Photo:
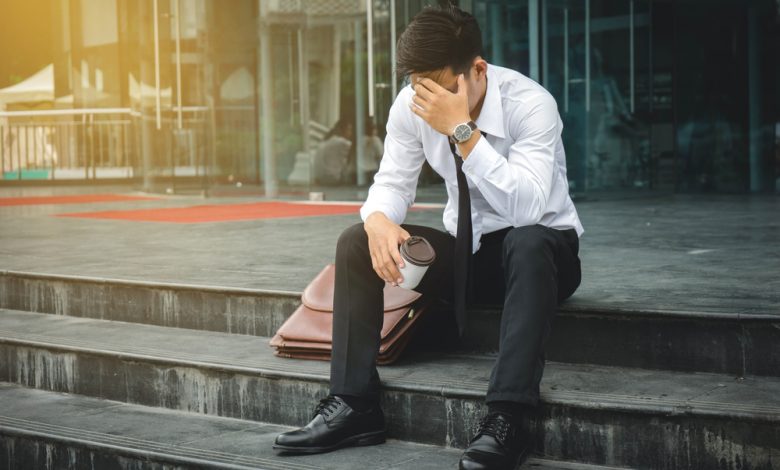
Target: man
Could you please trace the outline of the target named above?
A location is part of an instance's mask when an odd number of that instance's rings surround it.
[[[337,185],[343,183],[346,176],[349,159],[349,155],[352,144],[353,129],[351,123],[347,120],[343,118],[339,120],[325,137],[316,151],[314,159],[314,167],[315,179],[318,184],[327,185]]]
[[[321,452],[349,445],[366,445],[384,442],[384,417],[379,405],[379,378],[375,366],[382,320],[382,286],[401,282],[399,244],[412,235],[424,236],[439,254],[416,290],[429,297],[442,296],[453,299],[456,321],[463,332],[466,274],[471,270],[473,297],[503,304],[499,354],[491,375],[486,398],[488,412],[460,461],[461,469],[514,468],[528,453],[529,440],[519,434],[520,424],[537,406],[544,361],[543,348],[558,303],[572,294],[580,282],[578,239],[583,230],[569,195],[560,120],[555,100],[541,86],[517,72],[487,64],[481,56],[481,32],[474,17],[454,7],[425,8],[410,23],[398,43],[398,71],[412,82],[400,92],[390,111],[383,159],[360,215],[364,222],[345,230],[337,244],[330,396],[322,400],[307,427],[278,436],[274,448],[295,452]],[[415,197],[417,179],[424,159],[444,178],[449,199],[442,216],[447,233],[429,227],[401,224]]]

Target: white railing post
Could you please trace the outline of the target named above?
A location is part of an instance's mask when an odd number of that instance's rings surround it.
[[[153,0],[153,20],[154,42],[154,54],[155,66],[154,70],[155,74],[155,93],[156,115],[156,126],[157,130],[161,130],[161,97],[160,62],[159,39],[159,23],[158,0]]]
[[[175,18],[176,16],[175,39],[176,69],[177,106],[177,125],[179,130],[183,129],[182,108],[182,96],[181,89],[182,85],[181,72],[181,47],[180,43],[181,35],[180,6],[180,0],[174,0]]]
[[[367,37],[367,60],[368,82],[368,114],[370,118],[373,118],[375,111],[375,80],[374,59],[373,50],[374,40],[373,35],[372,0],[366,0]]]

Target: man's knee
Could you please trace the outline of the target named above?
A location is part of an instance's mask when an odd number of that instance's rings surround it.
[[[356,246],[367,246],[368,240],[366,232],[365,232],[363,223],[358,223],[351,226],[344,230],[339,237],[337,244],[337,251],[347,250]]]
[[[534,225],[532,226],[516,227],[510,230],[505,237],[503,243],[503,261],[505,264],[510,263],[530,263],[536,260],[545,260],[551,252],[550,239],[546,228],[540,225]]]

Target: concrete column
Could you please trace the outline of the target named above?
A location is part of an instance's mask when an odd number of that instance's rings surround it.
[[[366,111],[365,98],[365,66],[362,55],[363,49],[363,28],[362,19],[355,22],[354,60],[355,86],[355,126],[354,130],[356,138],[356,165],[357,181],[360,186],[366,184],[366,178],[363,171],[364,166],[365,118]]]
[[[539,0],[529,0],[528,5],[529,37],[528,48],[529,46],[529,76],[534,80],[540,82],[539,50],[540,48],[539,39]]]
[[[301,123],[301,129],[303,141],[303,151],[307,152],[311,151],[310,133],[310,114],[309,71],[308,67],[309,63],[307,41],[307,31],[303,25],[297,31],[299,73],[299,111]]]
[[[505,65],[503,50],[503,41],[504,37],[502,27],[503,27],[502,4],[490,3],[486,6],[488,7],[491,41],[491,62],[500,65]]]
[[[390,49],[391,71],[391,86],[392,100],[394,101],[397,95],[397,90],[398,84],[396,66],[396,57],[397,53],[396,49],[397,37],[396,29],[397,25],[396,12],[396,0],[390,0]]]
[[[762,173],[763,166],[762,155],[761,102],[761,70],[760,57],[761,53],[760,26],[756,5],[751,5],[748,10],[748,45],[747,49],[748,59],[748,113],[749,135],[749,169],[750,192],[759,192],[763,190]]]
[[[270,39],[269,26],[267,22],[267,2],[258,0],[259,16],[259,37],[258,58],[260,82],[260,96],[261,106],[260,113],[261,155],[263,162],[263,175],[266,197],[273,198],[278,195],[278,184],[276,172],[276,158],[273,147],[273,136],[272,79],[270,63],[271,59]]]
[[[331,101],[329,119],[323,124],[330,125],[338,120],[341,114],[341,68],[342,64],[341,60],[343,52],[341,47],[342,43],[342,31],[344,26],[339,24],[333,27],[333,43],[332,74],[332,86]]]

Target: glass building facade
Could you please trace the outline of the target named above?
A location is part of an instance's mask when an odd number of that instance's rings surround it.
[[[0,151],[5,179],[23,179],[23,170],[51,169],[53,179],[75,175],[80,178],[131,177],[149,191],[164,187],[206,188],[225,183],[257,184],[269,195],[318,187],[316,168],[320,145],[339,121],[348,123],[341,184],[353,187],[369,185],[375,165],[371,144],[382,138],[389,108],[403,82],[394,76],[395,42],[414,14],[431,2],[408,0],[51,0],[53,91],[51,103],[37,103],[33,109],[58,108],[61,114],[27,113],[30,103],[7,104],[0,112]],[[562,117],[571,189],[575,194],[642,192],[777,192],[780,178],[780,0],[460,0],[460,7],[474,14],[482,26],[486,60],[518,70],[543,84],[555,97]],[[437,176],[425,168],[420,184],[437,185]],[[37,139],[49,154],[37,155]],[[4,45],[0,55],[15,53]]]

